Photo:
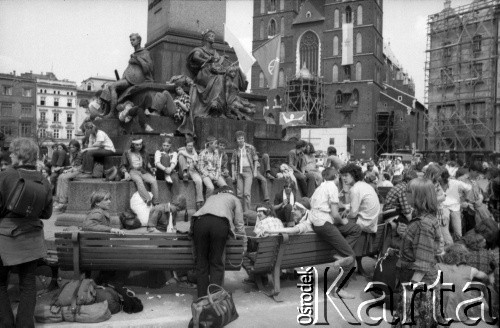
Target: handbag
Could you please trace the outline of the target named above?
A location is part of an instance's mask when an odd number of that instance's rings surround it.
[[[193,317],[189,323],[189,328],[197,328],[201,327],[206,328],[220,328],[225,326],[239,317],[231,294],[221,287],[215,284],[210,284],[207,288],[207,296],[200,297],[200,298],[191,304],[191,308]],[[210,287],[214,287],[218,289],[216,292],[210,293]]]
[[[25,173],[17,169],[18,179],[16,184],[7,197],[4,210],[2,211],[1,216],[5,216],[9,212],[22,216],[29,219],[36,218],[40,215],[46,206],[47,200],[47,195],[50,191],[48,185],[44,185],[42,179],[34,180],[27,175],[23,174]]]

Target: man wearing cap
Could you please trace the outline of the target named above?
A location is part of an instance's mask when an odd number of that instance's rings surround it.
[[[206,141],[205,146],[206,148],[200,152],[198,165],[198,169],[202,178],[202,180],[206,187],[206,198],[208,199],[212,194],[214,190],[214,183],[219,187],[226,186],[226,183],[221,175],[221,168],[220,155],[217,148],[218,143],[215,137],[209,136]]]
[[[251,191],[253,178],[257,176],[258,158],[255,147],[245,142],[245,133],[242,131],[237,131],[236,134],[237,147],[234,151],[231,159],[233,179],[237,181],[237,196],[242,199],[243,207],[244,212],[248,211],[251,203]]]
[[[243,217],[243,213],[240,200],[235,196],[233,190],[227,186],[223,186],[217,190],[213,196],[208,198],[203,206],[192,216],[191,228],[197,259],[196,263],[198,298],[207,295],[207,287],[211,284],[223,285],[225,266],[224,268],[225,260],[223,256],[228,237],[236,238],[237,235],[246,239]]]
[[[149,157],[142,139],[138,138],[133,138],[130,149],[124,152],[122,156],[120,170],[123,174],[125,180],[133,180],[137,188],[139,194],[143,200],[148,206],[152,204],[155,205],[159,204],[159,191],[156,179],[152,173],[154,170],[149,161]],[[152,199],[144,184],[146,183],[150,185],[153,196]]]

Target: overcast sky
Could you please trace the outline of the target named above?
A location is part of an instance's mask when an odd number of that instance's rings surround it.
[[[97,75],[113,77],[115,68],[121,73],[125,68],[132,50],[127,36],[133,32],[139,32],[146,40],[147,32],[147,0],[0,0],[0,72],[7,73],[16,70],[17,74],[31,70],[35,73],[53,71],[59,79],[68,79],[79,83],[88,77]],[[425,52],[428,15],[442,11],[444,0],[384,0],[384,37],[386,42],[390,42],[392,50],[404,68],[415,80],[417,97],[423,102]],[[227,23],[234,33],[238,35],[247,49],[251,50],[253,4],[251,0],[228,0]],[[453,7],[470,3],[472,0],[452,0]]]

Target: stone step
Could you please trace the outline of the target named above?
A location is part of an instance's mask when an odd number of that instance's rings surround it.
[[[110,182],[103,179],[84,179],[70,182],[68,198],[69,202],[65,213],[59,214],[56,220],[56,225],[68,226],[81,224],[90,208],[90,195],[96,190],[103,189],[110,192],[112,202],[109,210],[113,224],[119,227],[119,214],[129,208],[130,198],[137,190],[133,181],[126,181]],[[162,203],[171,201],[176,195],[182,195],[186,198],[189,215],[193,214],[196,207],[196,198],[194,181],[183,182],[178,180],[177,177],[173,176],[174,182],[173,186],[167,186],[166,181],[158,181],[160,201]],[[276,179],[273,181],[267,180],[268,191],[272,202],[276,193],[284,187],[285,180],[281,179]],[[262,202],[258,183],[255,179],[252,188],[252,203],[256,204]],[[183,212],[179,219],[185,218]]]

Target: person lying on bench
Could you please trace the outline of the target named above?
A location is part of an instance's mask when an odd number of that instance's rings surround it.
[[[346,276],[354,262],[354,252],[350,245],[354,243],[359,236],[361,232],[358,226],[343,221],[338,213],[338,190],[334,181],[336,177],[336,169],[332,168],[327,168],[321,173],[325,181],[316,190],[310,202],[308,198],[303,198],[295,202],[292,212],[292,216],[296,224],[294,227],[279,229],[267,230],[268,233],[276,233],[299,234],[310,232],[316,232],[320,238],[331,245],[336,254],[333,261],[334,270],[342,267],[344,271],[343,275]],[[343,298],[355,298],[355,296],[342,289],[335,291],[333,296]],[[322,200],[324,205],[330,204],[329,208],[332,212],[326,212],[326,208],[320,206]]]

